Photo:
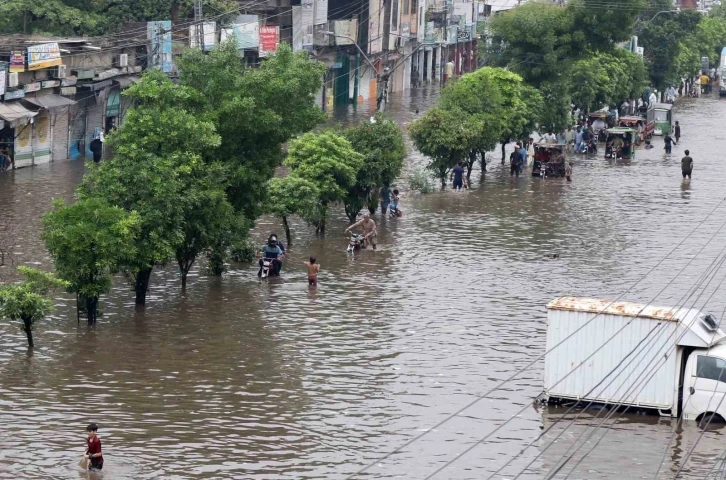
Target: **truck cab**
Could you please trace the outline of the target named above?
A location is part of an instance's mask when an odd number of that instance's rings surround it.
[[[726,365],[726,345],[717,345],[709,349],[696,349],[688,356],[683,378],[682,407],[684,420],[700,420],[715,414],[722,420],[726,419]]]

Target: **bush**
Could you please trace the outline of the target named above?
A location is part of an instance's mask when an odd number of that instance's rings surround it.
[[[255,258],[256,253],[259,247],[249,240],[232,246],[231,253],[231,258],[234,262],[243,263],[248,263],[252,262]]]
[[[432,182],[431,177],[428,172],[422,169],[417,169],[411,173],[408,179],[409,186],[409,190],[424,194],[433,192],[434,188]]]

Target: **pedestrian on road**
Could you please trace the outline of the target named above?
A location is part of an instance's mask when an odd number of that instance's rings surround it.
[[[666,154],[670,154],[672,151],[672,147],[673,139],[670,135],[669,133],[666,133],[664,137],[664,141]]]
[[[390,202],[391,198],[391,186],[384,186],[380,189],[381,207],[381,212],[384,216],[387,212]]]
[[[528,153],[526,148],[524,148],[524,142],[520,143],[522,144],[518,144],[519,151],[520,155],[520,161],[519,172],[522,173],[523,169],[524,169],[528,162]]]
[[[678,121],[676,121],[675,124],[674,134],[675,136],[675,143],[678,144],[680,140],[681,134],[681,128]]]
[[[516,146],[514,150],[510,156],[510,176],[514,176],[519,177],[521,157],[519,150]]]
[[[573,149],[573,145],[575,140],[575,133],[571,125],[568,125],[567,130],[565,133],[565,138],[568,151],[569,150]]]
[[[463,189],[464,183],[463,177],[465,172],[462,162],[458,162],[457,166],[453,168],[451,173],[450,180],[453,180],[453,186],[454,190],[458,190],[459,191]]]
[[[529,141],[527,148],[527,156],[526,160],[528,165],[532,163],[534,159],[535,152],[534,147],[534,138],[530,136]]]
[[[546,144],[556,144],[557,142],[557,138],[552,129],[551,129],[543,136],[542,141]]]
[[[320,265],[316,261],[316,257],[311,256],[309,261],[304,262],[305,267],[306,265],[307,270],[309,286],[312,287],[317,287],[318,274],[320,270]]]
[[[567,182],[571,182],[572,180],[572,163],[570,162],[568,162],[565,171],[565,175]]]
[[[575,135],[575,153],[579,153],[581,151],[581,147],[583,140],[583,132],[581,131],[581,127],[578,126]]]
[[[686,156],[683,157],[681,163],[682,170],[682,174],[684,181],[687,177],[690,182],[693,166],[693,160],[690,154],[689,150],[685,150]]]
[[[100,162],[102,158],[103,148],[103,144],[100,138],[97,137],[92,140],[89,147],[93,155],[93,160],[96,164]]]
[[[87,428],[87,448],[85,456],[90,462],[88,469],[92,471],[98,471],[103,469],[103,458],[101,446],[101,441],[97,434],[98,426],[94,423],[90,423]]]

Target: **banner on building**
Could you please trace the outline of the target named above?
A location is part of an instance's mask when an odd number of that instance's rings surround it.
[[[165,73],[171,73],[173,68],[172,57],[172,46],[171,21],[154,21],[147,23],[147,39],[149,39],[151,44],[150,67],[158,69]]]
[[[357,42],[358,30],[357,19],[353,19],[351,20],[338,20],[334,21],[334,31],[336,44],[340,46],[347,45],[355,45]]]
[[[314,4],[313,0],[301,0],[301,5],[292,7],[293,27],[293,51],[305,50],[312,51],[313,47],[313,30],[314,8]]]
[[[328,20],[328,0],[314,0],[314,25],[326,24]]]
[[[239,50],[250,49],[255,49],[259,48],[259,17],[256,15],[239,15],[236,19],[234,24],[229,28],[221,29],[221,40],[224,41],[230,38],[236,38],[237,45]]]
[[[25,57],[23,52],[12,51],[10,58],[10,66],[9,70],[11,73],[16,72],[25,72]]]
[[[204,22],[202,25],[203,41],[204,45],[203,47],[206,52],[213,48],[216,42],[216,22]],[[199,39],[200,35],[199,28],[199,24],[195,25],[191,25],[189,29],[190,43],[190,48],[199,48]]]
[[[27,50],[28,71],[50,68],[51,67],[62,65],[62,63],[59,46],[57,42],[53,42],[37,45],[29,46]]]
[[[280,41],[280,26],[259,26],[259,33],[260,38],[259,49],[259,57],[267,57],[274,53],[277,49]]]
[[[6,92],[7,86],[7,74],[9,66],[9,62],[0,62],[0,96]]]
[[[368,53],[371,54],[380,53],[383,49],[383,0],[369,0],[369,31],[368,40],[369,44]]]

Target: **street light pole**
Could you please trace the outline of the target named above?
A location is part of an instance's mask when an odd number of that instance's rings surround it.
[[[344,38],[350,40],[371,67],[374,72],[376,72],[376,77],[379,83],[379,89],[380,93],[377,94],[376,105],[376,110],[381,112],[381,106],[384,99],[387,101],[387,94],[388,80],[390,73],[388,67],[385,68],[383,73],[378,73],[375,65],[365,53],[363,50],[353,38],[347,35],[342,35],[329,31],[323,31],[322,34],[329,36]],[[380,84],[381,80],[384,84],[383,88],[380,88]]]

